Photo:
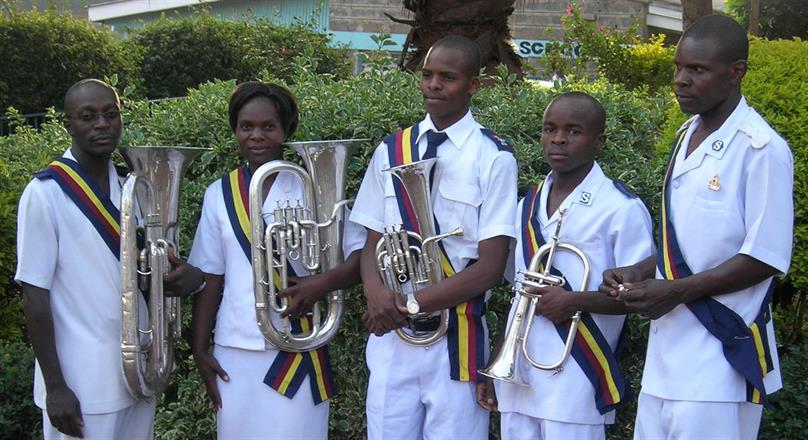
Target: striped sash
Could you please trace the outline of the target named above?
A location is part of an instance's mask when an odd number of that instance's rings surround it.
[[[309,381],[314,402],[318,404],[334,396],[337,391],[334,381],[327,347],[322,348],[302,353],[279,351],[264,379],[264,383],[288,398],[293,398],[306,376],[310,377]],[[251,174],[247,166],[241,166],[221,179],[224,202],[233,231],[250,265],[251,263],[251,241],[248,197]],[[311,327],[311,317],[303,319],[289,319],[293,332],[307,332]],[[273,282],[280,291],[280,274],[276,269],[273,274]],[[286,269],[291,276],[297,276],[289,264]]]
[[[104,195],[97,183],[81,168],[77,162],[69,158],[61,157],[54,161],[41,171],[38,172],[33,176],[41,180],[52,178],[74,202],[94,227],[115,257],[119,259],[120,251],[120,212],[113,204],[108,195]]]
[[[733,368],[746,379],[747,388],[747,401],[758,404],[767,404],[766,392],[763,377],[774,368],[769,345],[766,327],[771,318],[770,305],[774,284],[773,279],[762,302],[759,312],[751,326],[747,326],[741,317],[731,309],[711,297],[701,298],[686,304],[689,309],[711,334],[721,342],[724,356]],[[677,237],[670,216],[671,209],[668,188],[677,155],[682,145],[689,123],[680,129],[675,140],[664,181],[662,195],[663,201],[660,214],[660,241],[662,249],[657,253],[657,266],[664,279],[671,280],[687,277],[693,274],[685,260],[678,243]]]
[[[458,381],[483,381],[482,377],[476,372],[485,366],[485,355],[486,332],[482,321],[486,308],[484,293],[461,304],[449,309],[449,318],[447,334],[447,343],[450,362],[450,379]],[[389,161],[391,168],[420,160],[417,144],[419,130],[417,124],[391,135],[385,140],[388,150]],[[402,184],[391,175],[404,229],[420,234],[412,205],[408,195]],[[456,272],[449,259],[442,242],[438,242],[442,268],[446,278],[453,276]],[[441,233],[437,219],[433,218],[436,234]]]
[[[590,313],[582,312],[571,354],[594,388],[596,406],[600,413],[604,414],[622,405],[630,399],[631,395],[618,361],[620,349],[612,350]],[[529,264],[536,252],[545,242],[541,232],[537,214],[541,208],[540,202],[543,182],[529,191],[523,203],[521,215],[522,253],[525,265]],[[554,325],[562,341],[566,341],[571,320],[564,323]],[[550,271],[555,275],[562,275],[554,266]],[[563,287],[570,292],[571,286],[567,282]],[[625,324],[621,332],[621,338],[626,329]],[[586,289],[585,285],[580,289]]]

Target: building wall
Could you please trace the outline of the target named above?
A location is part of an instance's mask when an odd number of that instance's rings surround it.
[[[397,18],[407,19],[411,18],[411,13],[403,8],[401,0],[330,0],[329,27],[330,31],[405,34],[410,30],[407,25],[397,24],[384,15],[385,12]],[[515,39],[553,39],[561,36],[561,18],[570,0],[518,0],[515,5],[515,10],[510,20],[511,33]],[[601,26],[608,26],[626,29],[635,21],[644,25],[648,0],[577,0],[587,18],[596,19]]]

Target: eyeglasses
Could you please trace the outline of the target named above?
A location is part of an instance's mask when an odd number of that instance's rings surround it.
[[[120,116],[120,111],[116,110],[110,110],[110,111],[98,113],[82,113],[76,116],[66,116],[67,118],[74,119],[78,119],[84,122],[95,122],[102,116],[108,121],[117,120]]]

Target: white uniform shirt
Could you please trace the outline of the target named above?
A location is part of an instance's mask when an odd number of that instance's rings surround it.
[[[589,278],[585,290],[596,291],[602,280],[600,276],[605,269],[633,264],[654,254],[652,221],[646,208],[639,198],[632,198],[620,192],[596,162],[588,175],[567,197],[559,207],[567,208],[560,231],[560,242],[571,244],[582,250],[590,262]],[[578,424],[593,424],[614,423],[614,410],[602,416],[595,406],[595,390],[574,358],[570,355],[561,373],[536,369],[529,365],[520,352],[517,361],[517,369],[530,386],[521,386],[499,381],[495,382],[500,412],[516,412],[536,418]],[[535,361],[545,364],[555,363],[563,354],[564,343],[552,322],[542,316],[535,316],[529,336],[529,353]],[[583,267],[579,257],[569,252],[557,252],[552,265],[562,272],[574,291],[582,291]],[[549,242],[556,228],[559,214],[558,209],[549,219],[547,215],[547,200],[555,175],[550,172],[541,190],[538,218],[545,244]],[[616,347],[626,315],[591,314],[612,349]],[[507,274],[519,289],[524,276],[515,272],[526,269],[522,248],[523,238],[520,231],[513,256],[515,270],[510,266]],[[524,198],[519,204],[516,228],[521,229],[521,215]],[[508,322],[513,320],[516,302],[514,301]]]
[[[684,258],[694,274],[716,267],[737,254],[746,254],[785,273],[789,267],[792,245],[793,213],[792,189],[793,185],[793,159],[786,142],[742,99],[734,111],[720,128],[709,136],[685,159],[685,153],[692,134],[700,122],[700,117],[694,117],[685,137],[674,167],[670,184],[670,214]],[[745,380],[726,362],[720,341],[712,336],[685,305],[679,305],[669,313],[651,323],[647,356],[642,384],[642,392],[658,397],[672,400],[740,402],[746,399]],[[748,325],[757,317],[771,278],[747,289],[712,297],[737,313]],[[767,329],[775,369],[764,377],[766,392],[771,393],[782,387],[772,322],[768,322]],[[657,279],[662,277],[657,269]]]
[[[55,343],[61,368],[67,385],[78,398],[83,413],[92,414],[114,412],[134,404],[135,400],[128,393],[122,372],[121,345],[121,321],[122,317],[120,273],[120,263],[91,223],[74,202],[53,179],[40,180],[35,178],[26,187],[19,202],[17,244],[18,263],[15,280],[48,290],[53,319]],[[110,200],[116,207],[120,207],[121,181],[111,161],[108,166]],[[35,366],[34,399],[37,406],[45,408],[46,392],[39,363]],[[148,318],[143,298],[139,295],[141,320]],[[75,160],[69,148],[63,157]]]
[[[478,242],[497,236],[514,237],[513,216],[516,206],[516,186],[517,168],[515,158],[510,152],[500,151],[492,140],[481,133],[480,127],[469,111],[461,120],[444,130],[449,139],[438,147],[431,199],[434,212],[442,232],[448,232],[459,226],[463,228],[464,235],[449,237],[441,241],[456,272],[462,270],[470,260],[478,258]],[[383,141],[377,148],[373,155],[356,198],[351,220],[372,230],[382,233],[385,227],[399,226],[402,222],[390,173],[383,171],[390,168],[387,146]],[[423,157],[427,147],[427,130],[436,130],[428,115],[419,125],[419,137],[417,141],[419,157]]]
[[[253,291],[253,276],[251,262],[247,258],[233,231],[223,199],[221,180],[217,180],[207,188],[204,198],[202,213],[188,262],[206,273],[225,276],[222,300],[218,310],[214,342],[219,345],[249,350],[262,350],[275,348],[265,338],[258,327],[255,312],[255,299]],[[299,200],[302,205],[304,200],[302,182],[296,175],[289,172],[279,172],[263,204],[264,219],[268,223],[274,221],[273,211],[279,201],[284,207],[287,199],[294,203]],[[346,257],[364,245],[365,230],[358,226],[345,221],[343,248]],[[299,262],[292,260],[291,265],[300,277],[308,274]],[[280,324],[280,320],[274,319],[276,325]]]

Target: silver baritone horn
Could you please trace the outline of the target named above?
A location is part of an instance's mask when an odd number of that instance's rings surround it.
[[[168,247],[172,247],[178,256],[178,222],[179,191],[182,176],[189,162],[206,150],[182,147],[120,147],[119,151],[127,162],[131,171],[123,184],[120,208],[121,213],[120,250],[122,296],[122,326],[121,343],[123,371],[127,388],[133,397],[143,400],[150,400],[160,393],[166,386],[173,367],[175,343],[181,337],[180,298],[164,296],[163,278],[171,269],[167,256]],[[139,314],[139,298],[142,292],[148,292],[149,323],[145,329],[138,324],[146,319]],[[142,248],[138,242],[138,229],[143,231]],[[143,224],[139,226],[136,211],[139,207]]]
[[[589,260],[579,248],[566,243],[560,243],[559,234],[566,208],[559,211],[559,218],[553,235],[550,242],[541,246],[532,258],[526,271],[521,272],[524,276],[521,289],[517,291],[519,295],[513,320],[507,330],[500,350],[487,367],[479,371],[482,375],[495,379],[522,385],[527,384],[520,376],[516,367],[516,360],[520,350],[529,364],[535,368],[551,371],[560,371],[570,354],[576,336],[581,313],[577,311],[572,317],[562,356],[557,362],[550,364],[541,364],[530,357],[528,349],[528,338],[538,302],[541,296],[528,293],[524,287],[563,286],[565,282],[564,278],[550,273],[554,258],[557,251],[571,252],[579,257],[583,266],[581,289],[586,289],[590,267]],[[543,261],[544,269],[539,272]]]
[[[402,298],[408,306],[414,303],[414,293],[428,286],[439,283],[444,278],[438,242],[446,237],[464,235],[461,227],[447,233],[436,234],[430,194],[430,181],[431,171],[438,158],[431,158],[387,169],[401,183],[411,202],[415,219],[420,233],[406,230],[401,226],[392,230],[386,230],[376,245],[376,256],[378,270],[385,285]],[[433,331],[410,331],[400,328],[395,331],[405,342],[420,346],[431,345],[440,339],[448,329],[448,310],[444,309],[440,313],[437,329]],[[410,315],[410,322],[414,323],[431,318],[429,314],[417,313]],[[411,290],[405,292],[407,282]]]
[[[288,260],[299,260],[308,272],[327,272],[343,262],[342,235],[344,220],[344,209],[352,200],[344,200],[347,163],[357,146],[366,139],[353,139],[286,143],[301,156],[308,172],[296,164],[280,160],[268,162],[257,169],[251,179],[249,192],[253,277],[257,325],[265,338],[278,349],[291,352],[309,351],[323,346],[335,336],[344,313],[344,292],[337,289],[328,295],[326,318],[323,319],[319,302],[313,306],[311,330],[294,333],[289,319],[279,317],[287,309],[288,299],[279,297],[274,280],[275,270],[279,273],[281,290],[288,286],[287,269]],[[273,222],[264,226],[262,207],[264,202],[264,181],[273,174],[286,171],[297,175],[303,182],[304,201],[287,201],[275,208]],[[280,323],[280,328],[272,321],[273,314]]]

